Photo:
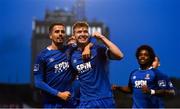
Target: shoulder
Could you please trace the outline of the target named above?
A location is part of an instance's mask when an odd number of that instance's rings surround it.
[[[73,51],[71,55],[71,58],[74,58],[81,57],[82,52],[76,49],[74,50]]]
[[[155,69],[153,68],[152,70],[158,78],[168,78],[168,76],[164,73],[157,69]]]
[[[46,48],[45,47],[42,51],[41,50],[37,56],[37,58],[42,59],[45,57],[49,50]]]
[[[131,76],[140,70],[138,69],[133,69],[135,70],[131,71],[130,76]]]
[[[130,82],[130,81],[134,81],[136,78],[136,72],[140,71],[138,70],[140,69],[136,69],[132,71],[131,72],[129,76],[129,84]]]
[[[108,49],[105,45],[97,43],[95,45],[94,43],[91,49],[92,50],[96,50],[98,52],[96,53],[105,54],[106,53]]]

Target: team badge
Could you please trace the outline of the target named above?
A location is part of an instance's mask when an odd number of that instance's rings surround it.
[[[158,83],[159,87],[166,87],[166,81],[164,80],[159,80]]]
[[[146,74],[145,79],[150,79],[150,74]]]
[[[33,71],[39,71],[39,64],[35,64],[34,67]]]
[[[76,63],[78,61],[75,59],[74,58],[73,63]]]

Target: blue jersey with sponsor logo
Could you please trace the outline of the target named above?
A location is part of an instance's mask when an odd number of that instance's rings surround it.
[[[82,57],[82,51],[78,50],[74,51],[73,55],[72,53],[71,62],[73,67],[78,71],[78,75],[80,87],[80,101],[87,101],[99,99],[105,98],[112,97],[112,93],[110,84],[108,76],[108,59],[106,54],[107,50],[107,48],[96,44],[95,43],[91,49],[91,58],[86,60],[83,60]]]
[[[147,70],[142,70],[138,69],[133,71],[130,76],[129,81],[129,87],[132,88],[133,98],[133,108],[163,108],[164,106],[164,104],[162,98],[159,96],[147,94],[144,94],[141,89],[141,88],[143,85],[147,85],[149,89],[159,90],[160,89],[173,89],[173,86],[170,80],[166,75],[162,73],[159,70],[151,68]]]
[[[37,57],[34,67],[34,74],[35,86],[40,89],[43,90],[44,102],[47,103],[57,103],[55,102],[63,103],[64,101],[57,97],[57,93],[60,91],[61,92],[65,91],[69,91],[71,92],[71,96],[73,96],[72,86],[72,82],[75,76],[73,69],[70,63],[70,59],[69,54],[71,50],[66,48],[65,46],[63,50],[50,50],[46,48],[47,49],[42,50],[38,56]]]

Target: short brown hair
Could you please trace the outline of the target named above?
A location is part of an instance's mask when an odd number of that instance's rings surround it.
[[[66,27],[65,26],[63,23],[52,23],[49,27],[49,33],[51,33],[54,26],[59,25]]]
[[[85,27],[89,28],[89,24],[85,21],[77,21],[73,26],[73,31],[74,33],[75,28],[80,27]]]

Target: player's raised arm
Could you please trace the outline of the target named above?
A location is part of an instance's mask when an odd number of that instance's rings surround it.
[[[109,49],[110,53],[110,57],[113,59],[122,59],[123,58],[123,54],[121,50],[113,43],[104,36],[98,32],[94,32],[93,35],[95,37],[103,42]]]

